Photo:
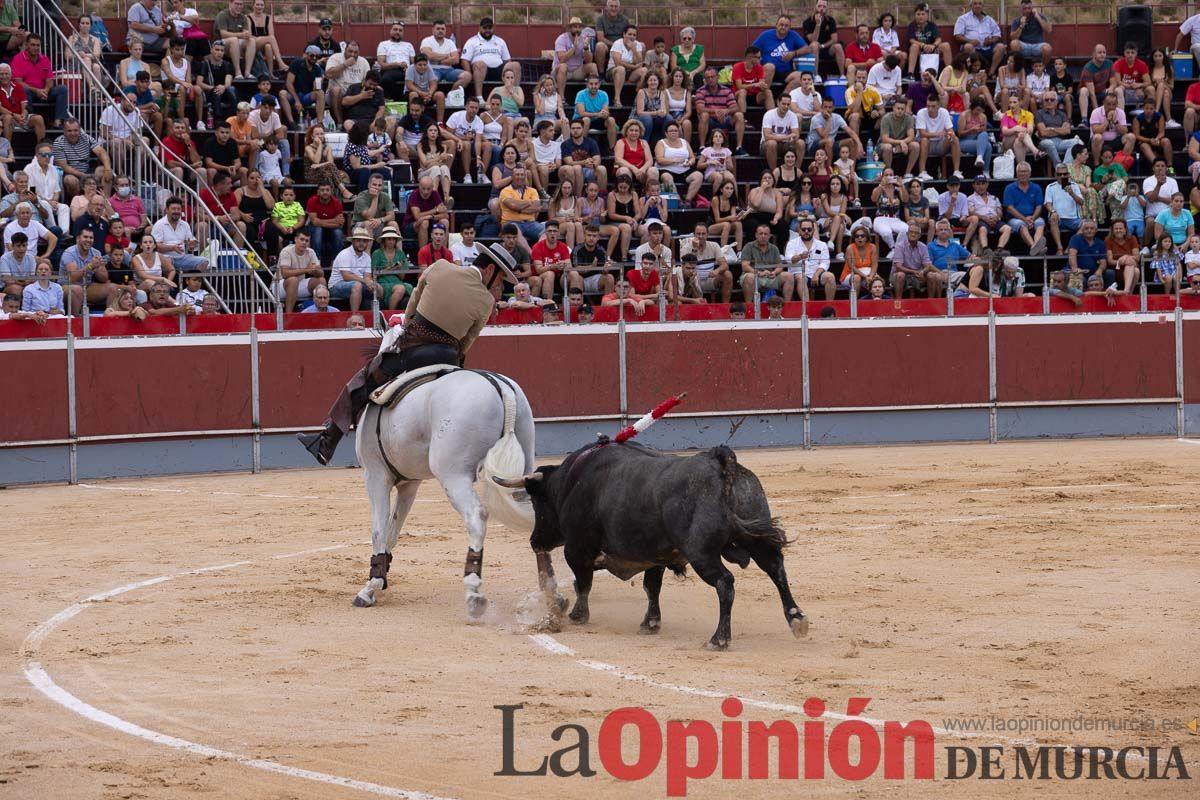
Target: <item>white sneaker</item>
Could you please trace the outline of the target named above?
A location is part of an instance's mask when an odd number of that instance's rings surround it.
[[[1182,128],[1182,125],[1178,122],[1172,119],[1166,122],[1166,129],[1177,129]]]
[[[914,176],[911,172],[906,172],[903,177],[903,181],[907,182],[912,180]]]
[[[922,171],[917,177],[919,181],[925,182],[933,181],[933,177],[926,171]]]
[[[196,131],[206,131],[206,125],[203,120],[198,120],[196,124]]]
[[[819,86],[823,84],[823,79],[820,75],[816,73],[812,73],[813,77],[814,85]]]
[[[474,182],[472,177],[469,173],[464,176],[463,182],[466,184],[473,184]]]
[[[981,155],[977,155],[974,163],[977,168],[982,168],[985,164],[984,160]]]
[[[961,170],[954,170],[951,176],[961,181],[965,178]]]

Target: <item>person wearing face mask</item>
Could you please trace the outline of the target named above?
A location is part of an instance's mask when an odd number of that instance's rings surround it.
[[[133,192],[130,178],[123,176],[116,178],[116,186],[114,194],[109,198],[109,204],[113,211],[120,216],[125,225],[127,234],[134,239],[138,239],[143,234],[148,231],[150,223],[148,219],[143,201]]]
[[[1080,187],[1071,181],[1066,165],[1060,163],[1055,170],[1055,183],[1049,185],[1045,193],[1045,206],[1049,220],[1050,235],[1056,246],[1058,255],[1064,254],[1062,232],[1066,231],[1069,237],[1077,232],[1081,226],[1080,209],[1084,202]]]

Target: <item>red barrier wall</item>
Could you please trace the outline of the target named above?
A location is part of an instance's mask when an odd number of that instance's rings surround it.
[[[42,350],[10,351],[0,353],[0,360],[6,380],[4,390],[5,421],[0,433],[0,438],[7,441],[33,441],[65,438],[68,434],[68,389],[67,356],[65,350]]]

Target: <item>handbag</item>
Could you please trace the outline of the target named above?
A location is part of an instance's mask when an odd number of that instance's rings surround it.
[[[197,25],[194,24],[184,29],[182,36],[183,40],[208,40],[208,35]]]
[[[994,180],[1012,180],[1015,175],[1015,155],[1010,151],[994,157],[992,163],[992,176]]]

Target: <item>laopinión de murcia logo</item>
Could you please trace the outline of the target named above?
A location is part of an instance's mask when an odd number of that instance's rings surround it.
[[[501,713],[502,765],[493,775],[505,777],[531,776],[592,778],[601,770],[618,781],[648,781],[662,766],[667,797],[686,797],[691,780],[830,780],[861,781],[878,776],[890,780],[1191,780],[1179,747],[1074,745],[943,745],[940,760],[934,727],[924,720],[871,722],[860,718],[871,699],[850,697],[841,722],[826,721],[826,703],[811,697],[802,705],[807,718],[799,725],[787,719],[768,721],[743,718],[744,704],[731,696],[720,704],[721,721],[714,723],[700,719],[663,721],[642,707],[617,708],[605,716],[594,736],[587,726],[576,723],[561,724],[549,731],[542,755],[518,759],[517,747],[545,734],[521,724],[522,704],[493,706]]]

